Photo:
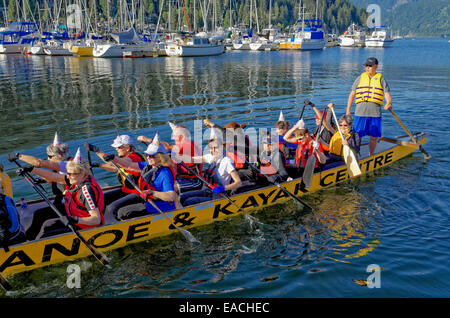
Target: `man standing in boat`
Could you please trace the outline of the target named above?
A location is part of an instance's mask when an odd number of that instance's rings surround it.
[[[388,110],[392,109],[392,99],[390,93],[390,89],[388,84],[381,73],[377,73],[378,61],[375,57],[369,57],[365,63],[365,72],[360,75],[353,83],[352,90],[349,95],[347,104],[346,115],[351,115],[351,109],[354,99],[356,106],[354,120],[354,130],[358,133],[361,138],[367,135],[370,137],[369,148],[369,155],[373,155],[377,144],[377,138],[381,136],[381,107],[384,103],[384,98],[386,99],[386,103],[383,109]]]

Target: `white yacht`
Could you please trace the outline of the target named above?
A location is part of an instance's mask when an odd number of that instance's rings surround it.
[[[156,45],[152,42],[145,42],[140,39],[133,27],[127,31],[119,33],[111,33],[110,35],[113,41],[107,43],[95,44],[93,52],[93,57],[123,57],[123,52],[138,51],[148,51]]]
[[[219,55],[225,52],[225,47],[223,41],[224,40],[223,36],[217,36],[209,38],[205,32],[201,32],[190,38],[186,38],[182,40],[178,39],[172,42],[166,44],[165,51],[168,56],[187,56],[191,57],[200,56],[204,56]]]
[[[370,36],[366,38],[365,43],[366,47],[370,47],[383,48],[391,46],[394,40],[385,26],[377,26]]]
[[[264,29],[261,34],[256,41],[249,44],[251,50],[256,51],[265,51],[278,50],[280,46],[280,37],[281,31],[279,27],[274,26],[270,25],[268,28]]]
[[[45,44],[43,48],[43,52],[47,55],[56,56],[71,56],[75,54],[70,50],[70,44],[69,42],[65,42],[54,40],[50,40]]]
[[[360,27],[354,23],[352,23],[344,33],[343,35],[339,36],[338,40],[341,47],[364,47],[365,45],[366,34],[364,28]]]

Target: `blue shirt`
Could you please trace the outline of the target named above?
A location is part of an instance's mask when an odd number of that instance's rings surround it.
[[[156,191],[160,192],[164,192],[175,191],[174,184],[173,176],[170,168],[166,167],[161,167],[156,171],[154,180],[152,185]],[[154,200],[154,202],[162,212],[169,211],[175,209],[175,204],[171,201]],[[152,214],[154,213],[158,214],[159,213],[150,203],[146,202],[146,207],[148,211]],[[148,162],[138,162],[139,167],[142,171],[148,164]]]

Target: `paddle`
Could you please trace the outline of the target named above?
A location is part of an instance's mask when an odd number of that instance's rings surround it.
[[[16,171],[18,175],[22,176],[33,188],[46,202],[50,207],[58,216],[62,223],[70,229],[88,249],[95,257],[100,263],[106,266],[109,262],[105,255],[104,255],[87,242],[81,235],[77,229],[75,229],[73,225],[69,223],[67,217],[61,214],[61,213],[54,205],[36,185],[31,179],[31,177],[29,173],[23,170],[23,167],[19,167]]]
[[[389,109],[392,114],[406,132],[410,137],[413,142],[414,143],[419,145],[419,150],[423,153],[425,161],[426,160],[428,160],[432,158],[425,150],[422,146],[423,145],[418,144],[416,140],[409,130],[406,127],[397,116],[392,109]]]
[[[91,159],[89,143],[85,142],[84,145],[85,148],[87,152],[89,165],[90,166],[90,170],[93,177],[94,175],[92,167],[92,163]]]
[[[303,206],[308,208],[308,209],[312,211],[313,209],[310,205],[305,202],[301,200],[282,186],[277,182],[272,182],[268,176],[259,169],[245,158],[241,157],[238,153],[231,148],[233,147],[229,147],[235,154],[239,158],[244,161],[253,169],[258,173],[259,173],[265,177],[268,181],[269,182],[274,185],[281,189],[283,192],[292,198]]]
[[[2,274],[0,272],[0,286],[6,290],[4,291],[8,291],[12,289],[12,286],[10,284]]]
[[[156,209],[158,213],[162,215],[191,243],[196,243],[194,242],[200,243],[190,232],[181,228],[174,224],[172,220],[163,212],[159,209],[157,205],[150,199],[146,201],[148,202]],[[123,177],[141,194],[143,191],[139,188],[137,186],[131,178],[127,175],[112,161],[114,157],[114,155],[107,155],[103,157],[104,160],[112,164]]]
[[[315,141],[316,143],[311,154],[308,159],[304,169],[304,172],[302,177],[303,183],[304,183],[306,188],[310,188],[312,183],[313,174],[317,159],[315,155],[316,152],[319,145],[318,140],[322,131],[322,126],[323,120],[326,115],[326,106],[323,111]]]
[[[240,207],[226,195],[224,193],[220,193],[221,196],[226,199],[232,204],[236,207],[242,212],[246,215],[247,219],[251,221],[259,221],[254,217],[250,216],[245,210]],[[190,172],[193,174],[207,186],[211,188],[213,188],[209,183],[194,170],[188,166],[182,161],[179,163]]]
[[[18,167],[22,167],[20,163],[18,162],[17,162],[19,154],[17,153],[13,154],[9,154],[8,156],[8,160],[11,162],[14,162]],[[48,194],[48,193],[42,185],[42,180],[30,175],[30,177],[44,192]]]
[[[383,136],[379,138],[379,141],[383,141],[396,144],[399,145],[409,147],[415,149],[419,149],[419,144],[416,144],[401,140],[393,139],[385,137],[383,137]]]
[[[339,131],[341,137],[343,149],[342,150],[343,157],[346,164],[349,175],[352,178],[361,175],[361,171],[359,165],[359,164],[354,153],[349,146],[344,144],[344,138],[339,126],[339,123],[333,108],[331,108],[332,113]]]

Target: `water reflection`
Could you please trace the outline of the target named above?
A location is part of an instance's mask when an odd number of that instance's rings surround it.
[[[366,236],[368,232],[367,225],[372,221],[365,212],[367,207],[367,203],[364,195],[359,192],[333,190],[329,190],[326,195],[320,203],[316,204],[317,207],[311,215],[309,220],[305,220],[307,230],[311,241],[311,250],[321,251],[326,245],[327,253],[327,257],[336,261],[348,263],[355,259],[366,255],[376,248],[380,242],[378,238]]]

